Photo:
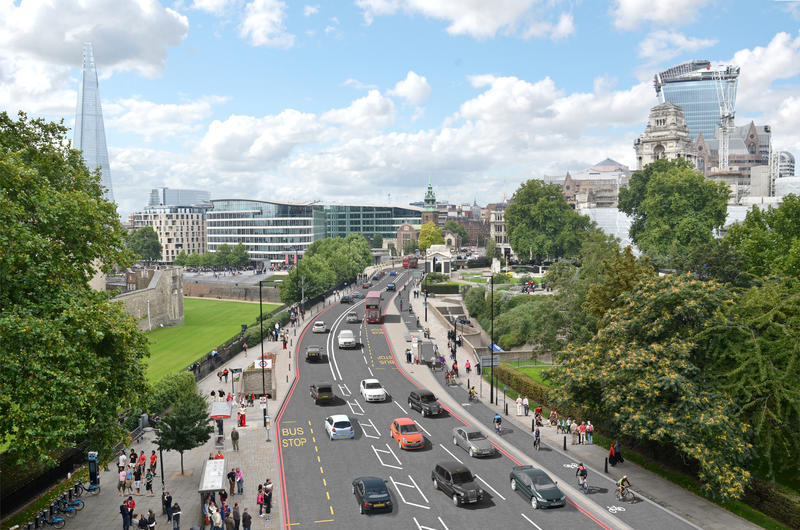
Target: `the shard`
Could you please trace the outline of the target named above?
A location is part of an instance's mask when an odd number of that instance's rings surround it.
[[[73,148],[82,151],[86,166],[93,171],[99,167],[102,175],[101,183],[105,188],[105,198],[109,201],[114,201],[107,146],[106,141],[96,68],[93,53],[93,47],[91,43],[84,43],[82,70],[82,79],[78,89],[78,93]]]

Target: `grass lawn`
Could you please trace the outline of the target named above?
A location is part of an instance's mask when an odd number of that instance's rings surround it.
[[[168,328],[157,329],[147,333],[150,343],[151,354],[146,373],[147,380],[152,383],[164,376],[181,370],[241,330],[241,324],[253,324],[259,315],[259,305],[253,303],[185,298],[184,303],[184,325]],[[263,304],[263,310],[266,315],[279,306],[275,304]]]
[[[535,380],[547,386],[550,386],[550,382],[548,380],[544,380],[541,375],[542,371],[553,367],[550,365],[540,365],[538,366],[533,366],[515,367],[516,369]]]

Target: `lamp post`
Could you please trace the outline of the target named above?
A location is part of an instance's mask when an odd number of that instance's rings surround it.
[[[494,366],[494,345],[493,326],[494,314],[493,279],[493,275],[490,269],[488,274],[491,288],[490,301],[490,318],[491,322],[490,333],[490,395],[490,403],[495,403],[493,370]]]
[[[263,346],[264,342],[263,333],[263,319],[262,296],[262,288],[263,280],[259,280],[259,307],[260,317],[259,321],[260,327],[260,334],[261,354],[260,359],[262,379],[262,395],[266,397],[265,380],[265,367]],[[263,418],[264,424],[266,427],[266,407],[263,411]]]

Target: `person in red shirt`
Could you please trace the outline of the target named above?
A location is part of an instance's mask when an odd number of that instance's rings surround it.
[[[157,458],[158,458],[156,453],[155,450],[153,450],[150,457],[150,472],[154,475],[156,475],[156,468]]]
[[[221,451],[218,451],[214,457],[215,461],[217,459],[224,459],[224,457]]]
[[[139,456],[138,462],[137,464],[140,468],[143,473],[147,460],[146,456],[144,452],[144,451],[142,451]]]
[[[136,504],[132,497],[133,496],[129,496],[125,502],[124,504],[129,513],[131,520],[133,517],[134,509]]]

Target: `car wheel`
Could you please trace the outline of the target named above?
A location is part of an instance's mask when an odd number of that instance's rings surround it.
[[[401,440],[398,440],[398,448],[402,450],[403,449],[402,442]]]
[[[475,456],[474,451],[473,447],[472,449],[471,447],[469,450],[469,455],[470,457],[474,457]]]
[[[433,478],[432,481],[434,490],[438,490],[439,488],[438,482],[436,478]]]
[[[534,510],[538,509],[538,502],[536,498],[532,496],[531,499],[531,505]]]
[[[510,486],[513,491],[516,491],[517,487],[517,485],[516,480],[512,478],[510,482]]]
[[[352,492],[355,496],[356,492],[356,488],[354,484],[352,487]]]
[[[457,494],[453,494],[452,499],[454,506],[459,506],[460,502],[459,498]]]

